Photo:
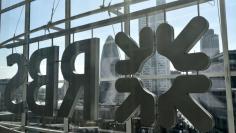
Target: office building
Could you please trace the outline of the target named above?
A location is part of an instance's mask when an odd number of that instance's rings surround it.
[[[215,34],[213,29],[209,29],[205,34],[200,41],[200,51],[203,52],[209,56],[210,58],[214,56],[219,53],[219,36],[216,34]]]
[[[115,82],[118,75],[116,74],[115,69],[115,64],[119,59],[120,61],[120,56],[117,45],[116,46],[115,41],[112,36],[108,36],[105,43],[103,47],[101,58],[100,71],[100,79],[102,80],[100,83],[100,97],[99,99],[101,104],[110,105],[115,105],[119,103],[123,100],[122,95],[123,95],[122,93],[118,93],[115,88]]]
[[[165,57],[161,55],[156,52],[152,57],[145,62],[140,74],[146,76],[154,76],[154,75],[158,77],[158,75],[169,75],[170,73],[170,64],[169,60]],[[161,94],[165,92],[169,89],[171,84],[169,79],[165,79],[157,80],[154,79],[150,80],[145,80],[143,79],[144,86],[154,93],[159,96]],[[153,15],[146,17],[148,18],[144,17],[139,19],[139,31],[141,31],[141,29],[147,26],[149,27],[155,32],[159,25],[164,22],[164,13],[154,13]],[[158,5],[165,4],[165,0],[157,0],[156,4]]]

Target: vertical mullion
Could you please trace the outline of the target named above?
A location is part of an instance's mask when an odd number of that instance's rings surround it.
[[[29,0],[25,0],[25,6],[24,4],[25,8],[25,20],[24,29],[25,35],[24,37],[26,41],[25,45],[23,45],[23,54],[28,61],[29,59],[29,47],[30,31],[30,2]],[[22,127],[25,127],[27,124],[27,118],[28,120],[27,115],[28,110],[27,107],[26,99],[27,91],[26,93],[28,86],[28,76],[27,79],[25,83],[25,86],[23,88],[23,98],[22,98],[24,105],[24,112],[23,112],[21,117],[22,117],[21,121]]]
[[[71,0],[65,0],[65,19],[67,19],[71,17]],[[69,118],[64,118],[64,132],[69,132]],[[71,34],[67,34],[69,35],[65,35],[65,48],[70,45],[71,41]],[[65,30],[70,29],[71,27],[71,21],[69,20],[70,21],[65,21]],[[66,91],[68,87],[68,82],[66,81],[64,81],[64,88],[62,89],[66,89],[63,91],[67,92]]]
[[[225,0],[219,0],[220,10],[221,28],[222,43],[223,47],[224,66],[225,80],[226,91],[227,109],[227,114],[228,128],[228,132],[231,133],[235,133],[234,117],[233,106],[232,94],[231,81],[231,74],[229,60],[228,43],[227,26],[226,14],[225,5]]]

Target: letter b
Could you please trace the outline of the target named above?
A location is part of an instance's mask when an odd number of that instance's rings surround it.
[[[54,47],[44,48],[40,49],[33,53],[30,59],[29,66],[29,71],[30,75],[33,79],[33,80],[29,85],[27,91],[27,101],[29,109],[33,112],[40,115],[47,116],[53,116],[53,110],[56,109],[57,105],[56,93],[58,88],[58,65],[59,47],[57,46],[52,46]],[[36,103],[36,101],[35,96],[38,89],[45,84],[46,86],[46,92],[45,105],[40,105]],[[40,72],[40,64],[43,59],[47,59],[46,71],[46,75],[41,75]]]

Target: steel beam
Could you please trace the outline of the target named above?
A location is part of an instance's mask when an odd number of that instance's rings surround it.
[[[225,79],[226,92],[227,110],[227,114],[228,128],[228,132],[231,133],[235,133],[234,115],[233,106],[232,94],[231,83],[231,75],[229,59],[228,44],[227,26],[226,13],[225,4],[225,0],[219,0],[220,10],[221,29],[222,42],[223,48],[224,65]]]
[[[28,61],[29,57],[29,49],[30,33],[30,2],[29,0],[25,0],[24,2],[25,6],[25,22],[24,26],[25,36],[24,35],[25,40],[24,42],[25,44],[23,46],[23,54]],[[28,112],[26,98],[28,85],[29,84],[25,83],[23,88],[23,95],[22,99],[24,104],[24,111],[21,116],[21,124],[23,127],[27,125],[27,114]],[[27,77],[27,81],[28,83],[28,79]]]
[[[65,19],[67,19],[71,18],[71,0],[65,0]],[[64,132],[69,132],[69,117],[65,118],[64,119]],[[71,41],[71,34],[67,34],[66,36],[65,34],[65,48],[70,45]],[[71,21],[65,21],[65,29],[67,30],[71,28]],[[67,91],[69,83],[66,81],[64,81],[64,85],[63,85],[65,90],[63,91],[65,92]]]
[[[69,19],[71,16],[71,0],[65,0],[65,19]],[[67,47],[70,43],[70,35],[72,34],[67,34],[69,35],[65,35],[65,47]],[[71,28],[71,22],[69,21],[65,21],[65,28],[66,30]]]
[[[12,128],[10,128],[0,125],[0,129],[1,133],[23,133],[25,132],[21,132]]]
[[[128,15],[124,21],[124,32],[128,35],[130,36],[130,7],[128,3],[130,0],[124,0],[124,2],[128,4],[126,4],[125,3],[124,9],[124,14],[127,14]]]
[[[52,26],[54,27],[48,27],[53,30],[60,31],[65,30],[63,28]]]
[[[120,13],[119,9],[112,9],[108,11],[118,16],[125,14],[121,12]]]
[[[19,41],[24,41],[24,39],[23,39],[17,38],[19,39],[13,40],[16,41],[21,42]]]
[[[6,123],[2,123],[1,121],[0,125],[0,129],[1,133],[3,132],[1,131],[6,131],[3,133],[24,133],[26,132],[21,132],[14,129],[16,128],[20,128],[21,126],[17,124]],[[34,126],[26,126],[24,127],[26,131],[33,131],[47,133],[64,133],[63,131],[50,129],[46,128],[42,128]],[[12,127],[13,128],[8,128],[8,126]]]
[[[107,11],[114,9],[119,9],[117,8],[124,7],[125,5],[124,1],[123,3],[120,3],[105,7],[101,7],[101,8],[90,11],[80,14],[73,16],[69,18],[64,18],[66,19],[59,20],[55,22],[50,23],[50,25],[47,24],[39,27],[32,30],[31,29],[31,33],[32,33],[42,30],[46,29],[51,26],[55,26],[66,22],[69,21],[75,20],[81,18],[85,17],[99,13]],[[8,43],[12,41],[16,38],[19,38],[24,36],[24,33],[21,34],[16,36],[1,43],[0,46],[1,48],[1,45]],[[145,1],[148,1],[146,0],[137,0],[133,1],[129,1],[128,5],[129,4],[133,4]]]
[[[2,14],[11,10],[12,10],[21,6],[23,6],[28,2],[32,2],[36,0],[26,0],[28,1],[23,1],[13,5],[5,8],[0,11],[0,14]]]
[[[180,1],[176,1],[168,3],[164,5],[161,5],[149,8],[139,11],[133,12],[129,14],[125,14],[121,16],[114,17],[109,19],[102,20],[100,21],[87,24],[73,28],[65,30],[58,32],[45,35],[37,37],[30,39],[30,43],[32,43],[45,40],[62,36],[73,33],[80,32],[93,29],[102,27],[107,26],[112,24],[121,23],[119,22],[124,21],[128,18],[130,18],[130,20],[137,19],[145,16],[151,14],[158,12],[163,12],[164,8],[167,11],[177,10],[178,9],[195,5],[199,3],[203,3],[211,1],[212,0],[178,0]],[[1,47],[0,48],[9,48],[21,46],[25,44],[25,41],[21,41],[23,42],[17,42],[8,44],[3,46],[4,45],[0,44]]]
[[[184,75],[182,74],[173,74],[169,75],[163,74],[159,74],[161,75],[156,76],[158,75],[141,75],[136,77],[138,77],[145,80],[154,80],[169,79],[174,79],[179,76]],[[216,72],[210,73],[202,72],[204,73],[199,72],[199,74],[202,74],[208,77],[209,78],[224,77],[225,73],[223,72]],[[123,78],[121,77],[116,78],[112,77],[108,77],[104,78],[101,78],[100,81],[114,81],[118,79],[119,78]],[[231,76],[236,76],[236,71],[232,71],[231,74]],[[189,75],[196,75],[196,73],[190,74],[189,72]]]
[[[64,131],[49,129],[45,128],[41,128],[33,126],[25,126],[26,130],[31,131],[33,131],[45,133],[64,133]]]

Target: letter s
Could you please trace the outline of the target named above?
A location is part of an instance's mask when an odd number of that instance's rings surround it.
[[[15,53],[16,54],[12,54],[7,57],[7,65],[10,66],[11,66],[16,63],[18,66],[18,70],[14,77],[7,83],[5,91],[5,105],[10,112],[14,113],[19,114],[23,112],[23,102],[15,103],[12,102],[11,95],[13,90],[15,90],[25,83],[27,79],[27,72],[28,74],[26,63],[27,65],[27,61],[24,55]]]

